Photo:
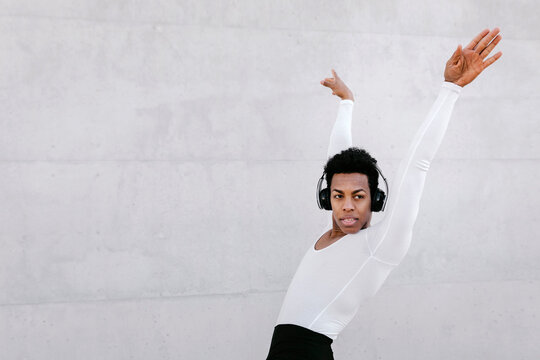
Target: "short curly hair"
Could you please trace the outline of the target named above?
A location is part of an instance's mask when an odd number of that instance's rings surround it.
[[[324,168],[326,175],[327,186],[330,190],[330,187],[334,174],[343,173],[359,173],[364,174],[368,177],[368,181],[371,197],[375,193],[378,187],[378,181],[377,160],[370,155],[366,150],[355,147],[351,147],[335,155],[329,159]]]

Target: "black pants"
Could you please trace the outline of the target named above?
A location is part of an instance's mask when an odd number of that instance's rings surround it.
[[[322,334],[313,331],[298,325],[286,324],[278,324],[274,329],[268,356],[266,360],[334,360],[331,347],[332,339]]]

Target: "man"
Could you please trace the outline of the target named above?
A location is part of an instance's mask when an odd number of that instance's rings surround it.
[[[447,63],[444,74],[445,81],[435,102],[416,135],[398,170],[387,204],[384,191],[378,188],[378,170],[375,160],[366,151],[351,147],[352,143],[350,131],[354,98],[350,90],[333,70],[333,78],[327,78],[320,83],[331,89],[335,95],[341,98],[337,119],[331,134],[325,173],[328,188],[320,190],[319,197],[320,206],[332,211],[331,222],[326,230],[308,250],[301,262],[287,291],[275,328],[267,360],[326,360],[333,359],[331,344],[355,315],[362,300],[375,294],[390,273],[402,260],[409,247],[427,171],[432,160],[443,138],[455,102],[462,88],[471,82],[485,69],[502,56],[501,51],[491,57],[487,57],[500,40],[499,29],[481,31],[464,49],[460,44]],[[374,226],[370,226],[372,211],[383,210],[386,206],[385,217]]]

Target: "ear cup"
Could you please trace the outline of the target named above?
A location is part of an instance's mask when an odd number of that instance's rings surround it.
[[[325,175],[323,172],[323,174],[319,180],[317,186],[317,202],[320,209],[329,210],[331,210],[330,193],[328,188],[326,188],[322,189],[322,184],[324,180]]]
[[[329,190],[328,188],[325,188],[319,191],[319,207],[326,210],[332,210],[331,205]]]
[[[375,192],[374,196],[372,198],[371,206],[371,210],[374,212],[378,212],[382,210],[384,206],[385,202],[386,195],[385,194],[381,189],[377,189]]]

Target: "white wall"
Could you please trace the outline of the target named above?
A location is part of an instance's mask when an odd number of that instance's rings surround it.
[[[362,306],[357,316],[333,344],[336,359],[531,359],[540,357],[540,283],[538,214],[539,140],[539,84],[540,28],[536,19],[540,3],[532,1],[271,1],[66,1],[0,0],[0,204],[0,359],[265,359],[281,302],[300,259],[328,217],[315,207],[315,186],[325,159],[327,141],[339,101],[318,83],[334,67],[356,93],[353,133],[355,142],[374,153],[389,178],[438,92],[445,62],[458,43],[465,44],[484,27],[501,27],[503,57],[462,92],[444,142],[430,170],[410,252],[376,296]]]

